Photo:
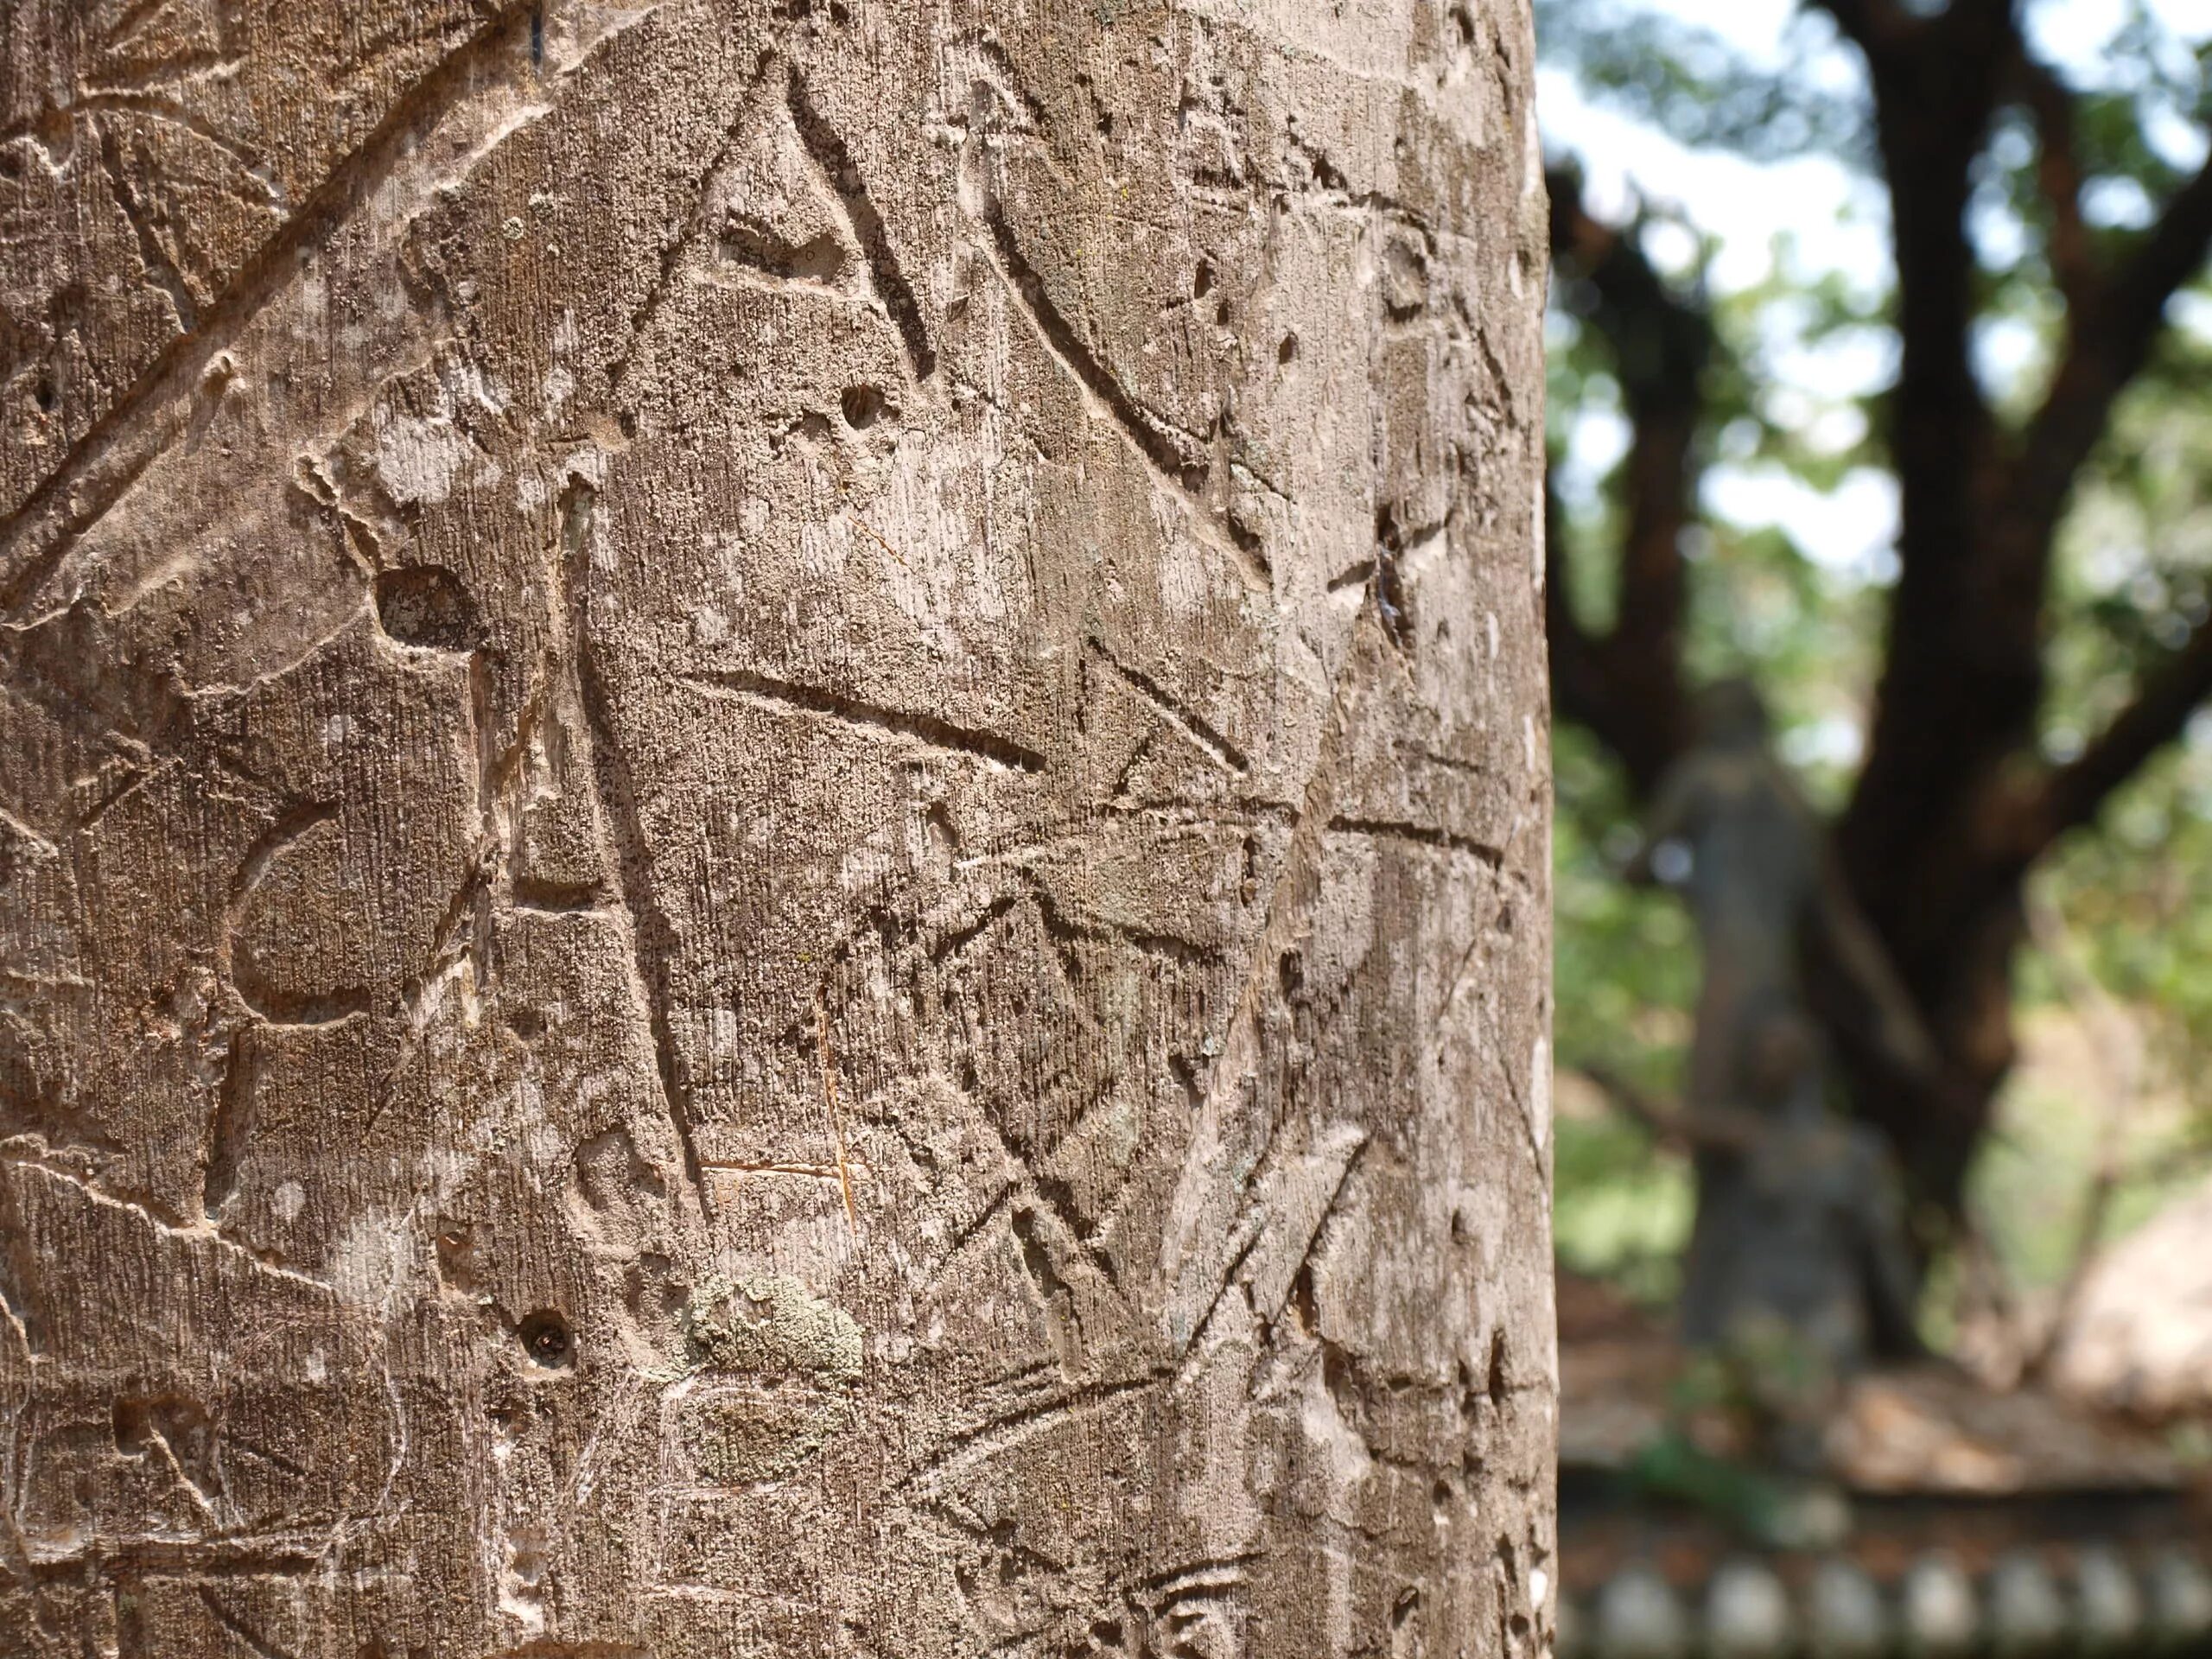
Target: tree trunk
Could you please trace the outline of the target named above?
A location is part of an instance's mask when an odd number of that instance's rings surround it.
[[[1548,770],[1537,516],[1544,223],[1521,1],[978,5],[318,0],[93,6],[4,0],[0,145],[0,1147],[1,1652],[201,1656],[1536,1653],[1551,1623]]]

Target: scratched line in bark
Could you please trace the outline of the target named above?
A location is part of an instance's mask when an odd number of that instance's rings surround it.
[[[1149,676],[1117,658],[1103,643],[1094,639],[1090,646],[1096,658],[1147,702],[1171,725],[1179,730],[1217,765],[1235,775],[1248,772],[1249,764],[1243,751],[1211,723],[1168,693]]]
[[[1402,841],[1468,855],[1495,868],[1502,866],[1506,856],[1503,849],[1443,828],[1401,820],[1389,820],[1338,815],[1329,820],[1327,828],[1333,832],[1357,834],[1376,838]]]
[[[134,188],[114,124],[104,121],[97,123],[101,164],[109,176],[118,204],[132,230],[146,273],[170,300],[181,333],[189,334],[198,327],[198,308],[182,273],[173,262],[149,218],[149,207]]]
[[[1230,512],[1218,509],[1207,499],[1213,471],[1196,442],[1149,411],[1108,366],[1054,301],[1048,286],[1027,257],[995,191],[970,159],[963,159],[963,195],[984,232],[993,267],[1051,354],[1087,393],[1161,481],[1185,500],[1209,540],[1226,550],[1248,585],[1260,592],[1272,588],[1272,569],[1261,538]]]
[[[613,841],[610,854],[613,894],[631,946],[632,980],[650,1026],[663,1109],[680,1142],[688,1178],[703,1209],[709,1204],[709,1190],[696,1142],[682,1081],[682,1061],[669,1016],[671,966],[678,959],[678,942],[652,891],[650,856],[634,792],[590,626],[588,547],[596,497],[590,485],[572,479],[560,503],[560,566],[569,619],[569,641],[588,733],[584,742],[604,821]]]
[[[327,242],[357,207],[410,156],[416,142],[454,107],[471,99],[487,100],[527,86],[533,69],[527,54],[528,7],[512,3],[493,13],[473,37],[399,96],[359,147],[338,164],[194,320],[195,325],[170,342],[134,386],[113,404],[0,527],[0,618],[14,620],[60,563],[76,537],[102,516],[187,426],[203,378],[276,294],[296,277],[299,255]]]
[[[606,372],[610,385],[621,386],[661,308],[674,284],[678,266],[704,229],[707,201],[710,182],[728,161],[744,135],[757,87],[773,63],[772,54],[764,52],[756,65],[754,73],[741,90],[735,101],[735,111],[723,130],[721,143],[690,188],[691,215],[683,231],[664,245],[654,280],[631,317],[624,346],[609,361]]]
[[[937,716],[870,703],[823,688],[773,677],[747,670],[722,670],[682,676],[681,683],[703,696],[740,700],[825,716],[846,726],[914,741],[946,752],[982,760],[1007,770],[1035,773],[1046,770],[1044,755],[992,732],[957,725]]]
[[[830,184],[867,264],[874,290],[897,330],[916,382],[926,382],[936,371],[937,359],[913,290],[904,275],[884,220],[845,142],[816,105],[803,73],[794,66],[790,73],[788,99],[795,127],[814,161]]]

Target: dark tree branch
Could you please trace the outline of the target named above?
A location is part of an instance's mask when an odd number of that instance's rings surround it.
[[[1941,850],[1967,801],[2031,721],[2042,683],[2037,607],[1997,603],[1995,572],[2007,563],[1988,533],[1988,502],[1997,452],[1993,416],[1971,358],[1978,269],[1966,221],[1973,164],[1984,148],[2005,70],[2018,56],[2011,0],[1957,0],[1904,51],[1872,63],[1880,148],[1892,202],[1901,364],[1886,434],[1900,490],[1899,581],[1891,607],[1885,658],[1867,759],[1841,829],[1840,845],[1850,881],[1922,999],[1932,989],[1911,969],[1916,927],[1944,925],[1919,903],[1928,855]]]
[[[1841,32],[1872,59],[1901,50],[1924,28],[1922,21],[1912,16],[1893,0],[1815,0],[1819,6],[1834,18]]]
[[[1575,627],[1559,685],[1563,710],[1590,727],[1622,759],[1638,792],[1651,790],[1685,740],[1687,713],[1681,677],[1681,632],[1688,594],[1681,539],[1695,517],[1695,448],[1705,413],[1703,376],[1713,344],[1711,325],[1701,311],[1681,299],[1645,257],[1636,239],[1587,213],[1572,174],[1552,175],[1553,248],[1557,268],[1586,294],[1580,309],[1611,352],[1632,434],[1622,474],[1625,531],[1618,566],[1615,626],[1601,640]],[[1554,582],[1551,601],[1554,626],[1574,623],[1562,585]]]
[[[2165,307],[2175,293],[2202,268],[2212,245],[2212,160],[2172,196],[2130,259],[2107,278],[2093,305],[2070,312],[2066,348],[2047,397],[2031,421],[2010,474],[2005,499],[2024,530],[2040,530],[2046,542],[2065,505],[2076,476],[2107,427],[2113,404],[2148,360],[2164,328]]]
[[[1544,496],[1545,518],[1546,613],[1550,658],[1550,672],[1556,708],[1564,717],[1591,728],[1604,744],[1618,752],[1624,734],[1609,726],[1610,700],[1605,688],[1601,643],[1586,630],[1574,612],[1567,585],[1564,517],[1548,470]]]
[[[2038,188],[2052,217],[2047,251],[2055,282],[2072,316],[2093,309],[2099,299],[2100,282],[2081,201],[2083,176],[2075,138],[2075,96],[2050,67],[2023,50],[2017,65],[2021,101],[2035,123],[2039,143],[2037,175]]]
[[[1773,1125],[1756,1113],[1713,1104],[1694,1108],[1662,1105],[1607,1066],[1585,1064],[1582,1074],[1610,1098],[1615,1108],[1659,1141],[1691,1152],[1712,1150],[1741,1154],[1754,1150],[1770,1131]]]
[[[2020,816],[2021,843],[2016,851],[2024,862],[2041,853],[2065,832],[2092,822],[2108,798],[2162,748],[2180,736],[2196,710],[2212,697],[2212,619],[2199,624],[2185,645],[2143,680],[2135,698],[2075,760],[2049,773],[2029,810]]]

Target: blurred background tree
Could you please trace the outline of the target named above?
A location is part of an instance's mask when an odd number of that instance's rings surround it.
[[[1537,0],[1554,208],[1550,569],[1559,803],[1560,1243],[1563,1259],[1663,1299],[1690,1203],[1681,1166],[1574,1083],[1577,1067],[1602,1065],[1660,1090],[1676,1078],[1698,973],[1694,938],[1675,902],[1619,880],[1642,801],[1687,739],[1690,694],[1715,674],[1749,672],[1775,704],[1783,749],[1833,820],[1841,867],[1942,1050],[1933,1083],[1887,1070],[1835,976],[1808,964],[1853,1110],[1890,1136],[1909,1182],[1920,1246],[1954,1294],[1930,1298],[1932,1319],[2064,1281],[2077,1255],[2201,1167],[2212,1094],[2212,435],[2211,17],[2178,0],[1742,0],[1720,11],[1682,0]],[[2044,1063],[2019,1068],[2024,1030]]]

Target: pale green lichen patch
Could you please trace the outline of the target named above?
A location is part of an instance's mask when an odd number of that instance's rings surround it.
[[[734,1281],[709,1274],[696,1284],[682,1319],[694,1364],[721,1370],[801,1376],[827,1385],[851,1385],[861,1379],[864,1347],[862,1330],[849,1314],[789,1279],[773,1275],[753,1276]]]

